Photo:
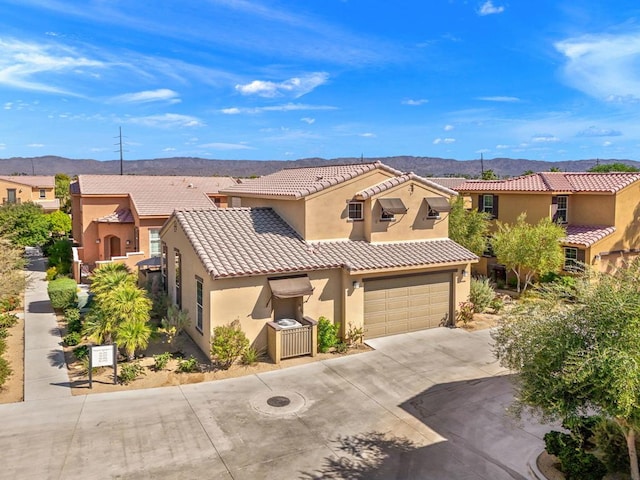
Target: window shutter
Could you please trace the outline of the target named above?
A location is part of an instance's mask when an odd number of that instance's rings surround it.
[[[481,193],[478,198],[478,208],[477,208],[479,212],[482,212],[483,210],[483,196]]]
[[[558,197],[556,196],[552,196],[551,203],[551,215],[552,221],[556,222],[557,220],[558,201]]]
[[[498,197],[497,195],[493,195],[493,209],[492,213],[494,218],[498,218]]]

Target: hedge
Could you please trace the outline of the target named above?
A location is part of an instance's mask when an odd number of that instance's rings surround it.
[[[60,278],[49,282],[48,287],[48,294],[53,308],[57,308],[64,309],[70,306],[75,306],[77,299],[77,285],[74,279],[67,278]]]

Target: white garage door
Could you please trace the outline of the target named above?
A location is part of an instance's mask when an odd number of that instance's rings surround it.
[[[364,285],[364,316],[365,338],[370,338],[437,327],[448,321],[451,314],[451,273],[437,273],[439,274],[417,275],[365,280]]]

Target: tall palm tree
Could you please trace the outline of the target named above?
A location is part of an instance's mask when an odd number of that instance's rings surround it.
[[[100,304],[105,315],[112,319],[114,328],[113,335],[116,342],[126,349],[129,358],[133,360],[136,348],[146,348],[151,334],[151,328],[149,324],[152,303],[145,291],[127,282],[123,282],[110,291],[105,293],[102,297]]]
[[[113,290],[122,283],[127,283],[132,285],[136,284],[136,276],[129,272],[128,268],[122,264],[106,264],[95,270],[92,277],[91,290],[96,300],[100,301],[101,297]]]

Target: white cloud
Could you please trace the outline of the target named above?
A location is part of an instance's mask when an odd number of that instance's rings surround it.
[[[543,134],[539,135],[536,135],[530,140],[535,143],[555,143],[560,141],[561,140],[557,137],[553,135]]]
[[[428,103],[429,99],[407,99],[402,101],[402,104],[412,106],[419,106]]]
[[[300,77],[294,77],[279,83],[269,81],[255,80],[247,84],[238,84],[234,88],[243,95],[257,95],[263,97],[271,98],[285,96],[290,96],[294,98],[298,98],[310,92],[319,86],[327,82],[329,75],[325,72],[316,72]]]
[[[118,103],[144,103],[160,101],[165,101],[171,103],[178,103],[181,101],[178,97],[178,93],[169,89],[156,89],[158,90],[153,90],[130,93],[119,95],[112,98],[111,101]]]
[[[555,43],[555,48],[566,57],[566,63],[564,69],[565,81],[573,87],[591,96],[609,102],[632,103],[640,101],[640,72],[637,67],[640,56],[640,32],[636,31],[617,35],[608,34],[594,35],[587,35],[568,39]]]
[[[172,147],[167,147],[162,149],[163,152],[171,152],[176,151],[176,148]]]
[[[485,96],[481,97],[477,97],[478,100],[496,102],[502,102],[507,103],[518,102],[521,100],[517,97],[509,96]]]
[[[617,136],[621,136],[622,132],[618,130],[612,129],[606,129],[598,128],[594,126],[591,126],[579,132],[578,132],[577,136],[582,137],[598,137]]]
[[[219,150],[252,150],[256,148],[240,143],[241,144],[229,143],[214,142],[200,145],[201,148],[207,148]]]
[[[603,147],[608,147],[612,145],[613,143],[610,141],[604,141],[602,144]]]
[[[508,149],[509,147],[509,145],[502,144],[498,144],[497,146],[496,144],[496,149]]]
[[[376,137],[375,133],[367,132],[365,133],[359,134],[359,136],[369,138]]]
[[[484,16],[494,14],[498,14],[504,12],[505,8],[502,6],[494,6],[492,0],[487,0],[480,8],[478,11],[478,15]]]
[[[6,102],[4,105],[4,109],[7,110],[11,110],[13,105],[13,102]]]
[[[447,124],[449,125],[445,125],[443,128],[444,131],[452,131],[455,127],[453,125]]]
[[[44,144],[36,143],[31,143],[33,144],[28,144],[27,147],[36,148],[41,148],[45,146]]]
[[[146,116],[142,117],[132,117],[125,120],[125,122],[149,127],[169,128],[180,127],[200,127],[206,125],[196,117],[184,115],[166,113],[168,114]]]
[[[319,105],[299,104],[291,103],[286,104],[263,107],[244,108],[236,107],[225,108],[220,110],[221,113],[233,115],[238,114],[256,114],[264,112],[275,112],[298,111],[302,111],[307,110],[311,111],[316,110],[334,110],[338,107]]]
[[[442,143],[447,144],[451,144],[456,142],[456,139],[452,138],[435,138],[432,143],[437,145],[438,144]]]
[[[6,149],[6,144],[2,143],[0,143],[0,150],[2,150]]]
[[[59,86],[51,82],[52,74],[59,74],[66,73],[75,76],[83,75],[85,69],[92,70],[102,69],[108,66],[106,63],[85,57],[72,48],[54,44],[40,44],[23,42],[11,39],[0,39],[0,83],[18,89],[79,96],[77,92],[72,91],[61,81]],[[46,78],[49,83],[42,82],[37,78]]]
[[[300,120],[310,125],[314,123],[315,123],[315,118],[308,117],[304,117],[300,119]]]

